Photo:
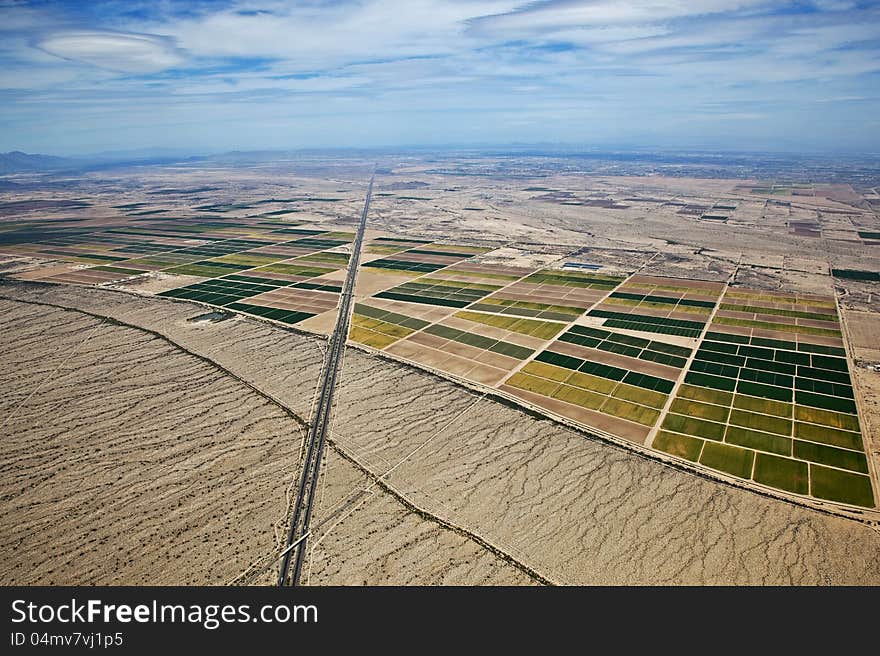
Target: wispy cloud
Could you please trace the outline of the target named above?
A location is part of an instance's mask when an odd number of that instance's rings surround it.
[[[852,147],[880,149],[880,138],[857,128],[880,113],[880,6],[862,2],[768,2],[764,0],[585,0],[368,0],[285,2],[278,0],[177,1],[97,0],[88,3],[0,1],[0,148],[70,151],[149,145],[181,145],[212,148],[474,141],[650,142],[669,146],[765,144],[768,149],[801,140],[805,148]]]

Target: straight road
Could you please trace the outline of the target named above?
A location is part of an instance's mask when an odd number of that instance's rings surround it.
[[[296,587],[299,583],[309,535],[309,526],[326,436],[330,426],[335,388],[348,335],[355,286],[367,216],[370,204],[375,174],[370,181],[360,222],[353,245],[347,273],[341,294],[336,325],[330,337],[323,367],[320,388],[312,414],[313,419],[307,439],[307,447],[286,546],[286,551],[279,574],[278,585],[283,586],[289,584]],[[290,567],[292,557],[294,565],[291,574]]]

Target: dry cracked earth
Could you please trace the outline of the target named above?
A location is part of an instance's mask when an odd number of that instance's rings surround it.
[[[320,369],[323,341],[241,316],[217,324],[186,321],[204,311],[196,305],[105,290],[0,282],[0,495],[0,584],[268,584],[274,581],[306,419]],[[880,584],[880,533],[877,528],[714,482],[610,445],[413,368],[350,349],[345,357],[332,438],[319,486],[306,579],[309,584]]]

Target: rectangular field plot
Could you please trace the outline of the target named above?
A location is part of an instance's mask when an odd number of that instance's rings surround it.
[[[405,283],[389,290],[378,293],[376,297],[410,302],[461,308],[468,306],[500,287],[483,283],[452,281],[436,277],[424,276],[416,280]]]
[[[258,276],[274,277],[281,276],[285,279],[295,282],[298,282],[332,273],[335,269],[307,263],[298,264],[296,260],[268,265],[255,269],[248,273]]]
[[[769,334],[762,328],[730,329],[725,323],[713,323],[697,352],[663,423],[663,430],[670,435],[688,437],[687,441],[656,436],[654,448],[781,490],[847,504],[871,507],[875,504],[845,350],[841,340],[829,345],[825,339],[784,329],[788,326],[797,326],[804,314],[821,315],[828,326],[838,322],[833,298],[741,290],[727,293],[721,306],[739,304],[748,311],[760,309],[760,316],[779,317],[784,327]],[[746,472],[744,450],[753,455],[753,470]],[[741,451],[718,450],[714,445],[706,456],[706,447],[715,442]],[[699,456],[695,456],[694,438],[704,442]]]
[[[455,313],[455,317],[476,323],[492,326],[509,331],[545,340],[553,339],[565,326],[561,323],[482,313],[483,312],[462,311]]]
[[[563,326],[557,323],[465,311],[448,314],[437,323],[429,325],[388,347],[387,352],[431,368],[487,385],[496,385],[546,344]],[[401,307],[400,314],[412,315],[420,306],[375,297],[369,302],[397,303]],[[377,315],[376,319],[387,320]]]
[[[507,286],[502,290],[479,301],[471,309],[510,315],[562,321],[571,321],[581,315],[621,282],[623,277],[549,269],[543,269]]]
[[[355,304],[351,330],[349,338],[353,341],[378,349],[382,349],[422,328],[428,326],[430,322],[363,304]]]
[[[555,269],[544,269],[531,274],[525,278],[523,282],[539,285],[544,284],[561,287],[574,287],[584,289],[595,289],[609,291],[615,288],[623,281],[624,277],[593,273],[586,273],[574,271]]]
[[[349,255],[344,253],[325,251],[320,251],[315,253],[297,258],[293,263],[300,264],[313,264],[323,267],[331,267],[337,269],[341,269],[348,266],[349,259]]]
[[[258,278],[248,280],[249,276],[234,276],[234,278],[222,278],[209,280],[159,293],[158,296],[189,300],[223,306],[266,292],[276,289],[279,285],[269,284]]]
[[[95,267],[75,270],[51,276],[45,279],[52,282],[61,282],[86,285],[93,285],[121,280],[146,272],[142,270],[113,266],[99,266]]]
[[[376,260],[365,262],[363,266],[372,268],[376,270],[417,275],[431,273],[489,251],[489,248],[428,243],[409,243],[410,248]],[[382,242],[376,239],[374,243],[380,246],[395,243],[389,240]],[[406,242],[397,241],[402,244]]]
[[[392,254],[407,250],[431,243],[430,241],[388,237],[379,237],[364,245],[364,252],[368,254]]]
[[[205,260],[169,268],[163,270],[169,273],[179,275],[185,275],[198,276],[208,278],[218,277],[238,271],[242,271],[251,268],[251,266]]]
[[[446,265],[442,263],[419,261],[421,260],[405,259],[394,257],[388,257],[366,262],[361,266],[397,273],[407,273],[415,276],[436,271],[445,267]]]
[[[723,333],[783,341],[835,347],[841,349],[843,345],[834,298],[814,295],[801,295],[736,288],[728,290],[722,300],[711,329]]]
[[[697,338],[702,332],[724,286],[720,283],[649,276],[634,275],[614,291],[599,305],[589,312],[589,316],[604,319],[603,325],[608,327],[693,338]]]
[[[634,312],[624,312],[597,308],[589,311],[589,316],[605,319],[603,326],[622,329],[695,338],[699,337],[705,326],[705,322],[691,319],[681,319],[662,317]]]
[[[467,261],[453,265],[444,270],[443,277],[450,280],[473,281],[501,285],[505,285],[525,277],[534,272],[534,269],[519,267],[481,264]]]
[[[178,253],[199,255],[204,259],[212,258],[248,250],[254,248],[265,246],[272,243],[271,241],[235,239],[224,239],[224,240],[213,242],[203,245],[177,250]]]
[[[584,326],[575,325],[558,338],[562,341],[596,349],[680,368],[684,367],[691,353],[691,349],[684,347],[672,345],[657,341],[653,341]]]
[[[278,288],[258,294],[250,298],[249,302],[258,305],[315,315],[334,309],[338,306],[339,294],[331,292],[297,288],[292,286]]]
[[[236,302],[228,305],[226,307],[233,310],[246,313],[263,318],[271,319],[289,324],[294,324],[314,316],[313,314],[304,312],[294,311],[271,307],[262,306]]]
[[[528,358],[547,340],[495,326],[468,320],[459,316],[452,316],[430,325],[389,347],[387,351],[415,362],[483,384],[497,384],[512,370],[520,365],[523,360]]]
[[[518,372],[507,380],[502,388],[537,405],[587,425],[639,443],[643,442],[658,419],[690,353],[690,349],[587,327],[575,325],[561,335]],[[690,438],[680,439],[673,436],[677,449],[689,454],[693,450]]]

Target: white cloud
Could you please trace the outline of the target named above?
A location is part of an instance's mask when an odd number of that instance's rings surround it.
[[[613,0],[595,0],[581,3],[561,3],[557,2],[539,3],[525,9],[481,18],[473,23],[474,30],[479,33],[499,37],[503,35],[516,36],[577,27],[644,24],[728,12],[749,8],[761,4],[766,4],[766,0],[705,0],[698,2],[687,0],[631,0],[624,2]]]
[[[152,35],[119,32],[99,31],[66,31],[54,33],[44,37],[37,42],[37,47],[48,53],[68,60],[87,63],[100,68],[127,73],[152,73],[183,64],[185,60],[168,39]]]
[[[442,0],[412,0],[402,3],[397,0],[374,0],[367,2],[334,6],[300,6],[280,5],[271,13],[241,13],[237,11],[223,11],[167,24],[157,24],[154,28],[175,37],[180,45],[195,55],[211,57],[260,57],[286,59],[303,70],[316,67],[322,68],[360,60],[390,57],[399,58],[452,53],[462,46],[460,38],[469,20],[492,13],[510,10],[521,4],[521,0],[478,0],[467,2],[450,2]]]

